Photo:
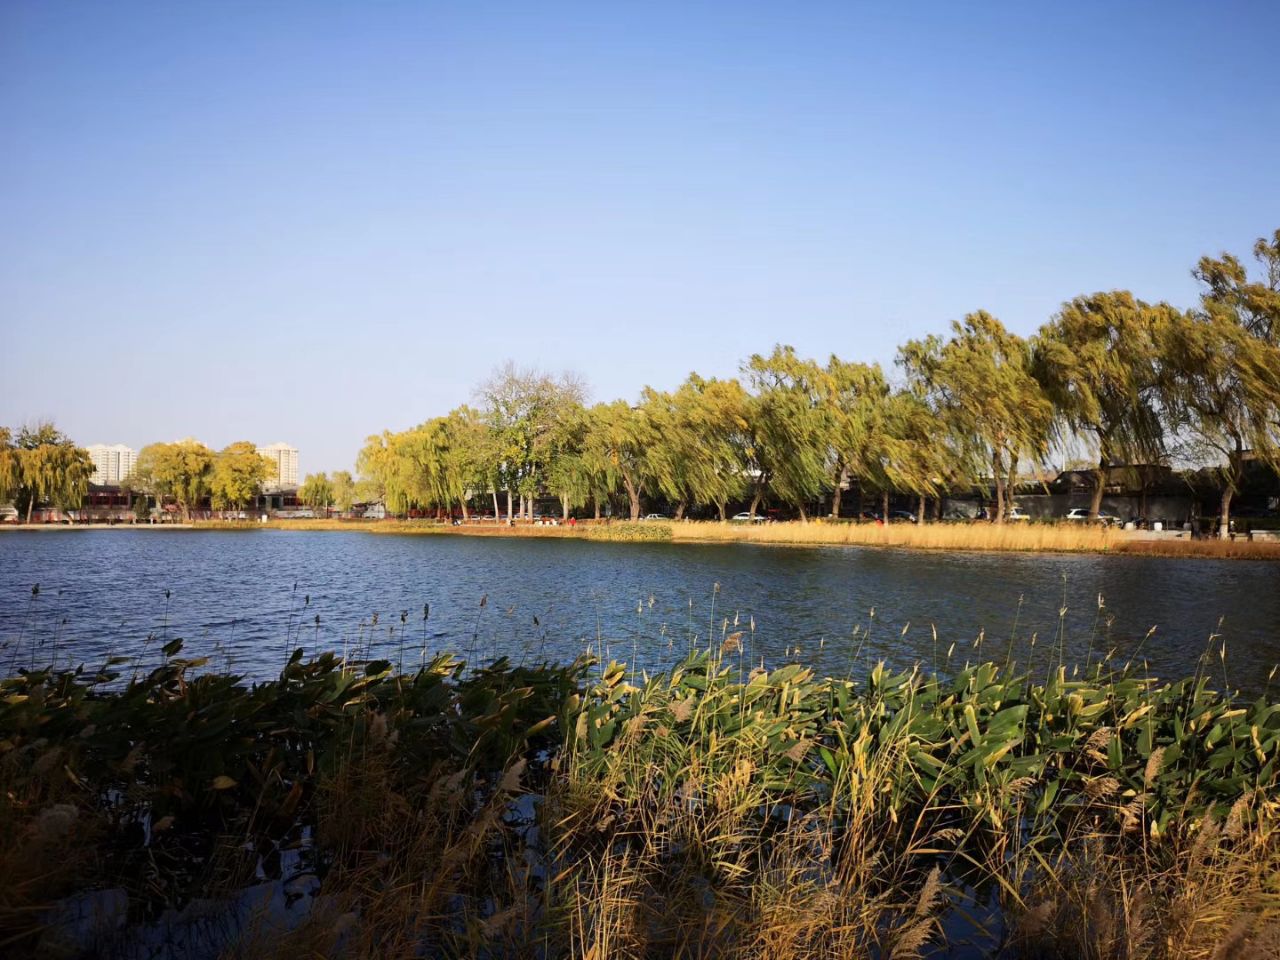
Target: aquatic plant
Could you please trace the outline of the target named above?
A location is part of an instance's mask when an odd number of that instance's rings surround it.
[[[353,665],[327,653],[307,661],[296,651],[275,680],[254,684],[183,658],[180,639],[165,645],[165,663],[143,676],[119,676],[120,660],[97,670],[31,671],[0,681],[0,865],[9,881],[0,900],[0,943],[35,950],[41,943],[41,907],[82,889],[123,887],[134,921],[259,880],[312,874],[333,903],[283,942],[260,943],[263,956],[295,951],[375,956],[430,950],[461,956],[660,956],[715,952],[742,957],[912,956],[943,935],[949,912],[964,902],[1029,950],[1068,949],[1052,935],[1069,917],[1080,936],[1117,937],[1139,916],[1124,891],[1171,903],[1194,851],[1203,896],[1158,923],[1205,950],[1152,956],[1208,956],[1223,941],[1262,942],[1280,897],[1264,871],[1280,863],[1274,832],[1280,704],[1238,701],[1213,690],[1205,673],[1169,684],[1100,667],[1028,677],[986,662],[945,676],[878,665],[858,680],[820,678],[799,664],[752,670],[739,633],[727,633],[667,673],[635,676],[618,663],[517,667],[505,661],[473,669],[443,654],[410,674],[383,660]],[[1211,889],[1238,906],[1232,917],[1204,909]]]

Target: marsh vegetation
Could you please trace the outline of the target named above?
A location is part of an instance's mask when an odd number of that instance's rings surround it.
[[[295,652],[276,679],[253,684],[183,657],[182,641],[169,642],[152,670],[115,660],[96,670],[25,670],[0,684],[0,866],[8,879],[0,906],[0,943],[24,953],[66,951],[67,933],[50,924],[49,906],[93,889],[123,890],[122,913],[78,945],[108,955],[127,946],[131,931],[188,906],[259,883],[312,884],[311,909],[285,928],[262,919],[223,933],[222,949],[240,956],[666,957],[911,957],[971,939],[990,955],[1014,957],[1261,957],[1275,955],[1280,850],[1275,829],[1280,706],[1266,696],[1246,703],[1218,694],[1219,652],[1209,649],[1194,676],[1163,684],[1130,670],[1051,662],[1033,677],[993,662],[893,672],[881,664],[854,678],[819,678],[798,662],[768,671],[753,665],[748,636],[723,625],[714,639],[695,643],[678,667],[649,676],[587,658],[566,666],[517,667],[504,660],[471,670],[445,654],[400,671],[388,660],[356,662]]]

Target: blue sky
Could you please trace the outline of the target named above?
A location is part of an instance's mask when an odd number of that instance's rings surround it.
[[[411,425],[470,399],[474,386],[503,360],[581,372],[601,400],[677,384],[689,371],[730,376],[744,357],[783,341],[807,354],[891,362],[897,345],[981,307],[1028,334],[1073,294],[1118,287],[1185,305],[1196,296],[1189,270],[1201,253],[1240,252],[1280,225],[1280,77],[1274,69],[1280,3],[1120,4],[381,3],[152,4],[7,0],[0,20],[0,424],[50,416],[80,442],[144,442],[194,435],[217,447],[238,439],[294,442],[303,472],[348,467],[366,434]]]

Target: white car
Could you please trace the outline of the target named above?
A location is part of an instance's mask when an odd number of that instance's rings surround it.
[[[1026,521],[1030,520],[1030,516],[1018,507],[1012,507],[1008,514],[1008,519],[1016,521]]]
[[[651,513],[641,518],[645,521],[664,521],[670,519],[667,517],[659,513]]]
[[[1077,521],[1087,521],[1089,518],[1089,508],[1072,508],[1066,516],[1066,520]],[[1105,525],[1108,525],[1116,522],[1116,518],[1110,514],[1100,511],[1097,517],[1097,521]]]
[[[748,512],[742,512],[735,515],[731,518],[731,522],[749,522],[760,523],[765,522],[766,518],[760,515],[753,516]]]

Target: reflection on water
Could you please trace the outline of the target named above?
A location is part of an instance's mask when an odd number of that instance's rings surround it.
[[[569,659],[589,649],[651,670],[669,665],[691,646],[741,629],[744,662],[801,660],[834,675],[882,658],[899,667],[990,658],[1042,664],[1050,649],[1078,663],[1106,655],[1143,660],[1155,676],[1191,673],[1207,649],[1212,674],[1252,694],[1261,691],[1280,656],[1280,565],[1263,562],[1061,555],[941,554],[875,549],[643,544],[289,531],[216,532],[113,530],[3,533],[0,545],[0,671],[54,657],[95,664],[108,655],[159,659],[162,642],[182,636],[187,655],[203,655],[253,676],[275,673],[290,648],[347,650],[415,663],[423,650],[451,649],[477,658]]]

